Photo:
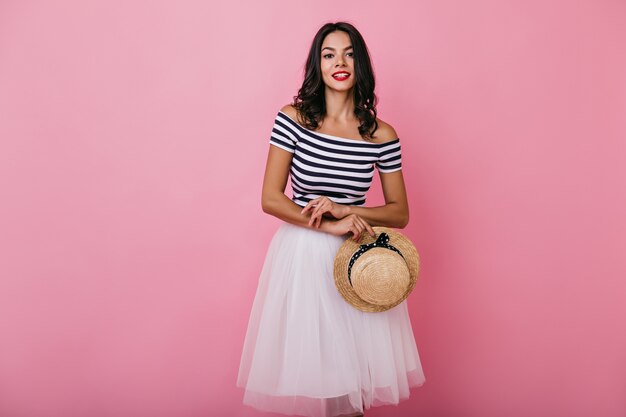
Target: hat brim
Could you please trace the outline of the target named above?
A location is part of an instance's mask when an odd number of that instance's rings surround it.
[[[334,276],[335,284],[339,292],[346,301],[359,310],[366,312],[380,312],[388,310],[396,306],[406,299],[413,289],[416,283],[420,264],[419,254],[411,241],[401,233],[387,227],[377,226],[372,228],[377,236],[373,237],[368,234],[363,232],[358,242],[351,238],[345,240],[337,252],[334,261]],[[357,294],[348,280],[348,264],[353,254],[359,249],[360,245],[374,242],[383,231],[390,237],[389,244],[397,248],[402,253],[408,268],[410,281],[403,295],[393,303],[384,305],[373,304],[362,299]]]

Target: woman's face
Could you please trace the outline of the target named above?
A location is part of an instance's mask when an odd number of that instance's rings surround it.
[[[351,89],[355,83],[353,51],[349,35],[345,32],[341,31],[335,31],[327,35],[322,44],[321,53],[321,69],[323,80],[327,87],[339,91],[347,91]]]

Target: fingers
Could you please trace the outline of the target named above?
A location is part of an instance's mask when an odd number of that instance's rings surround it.
[[[309,220],[309,225],[312,225],[313,227],[317,227],[317,224],[319,220],[321,223],[321,215],[318,216],[320,206],[318,206],[314,211],[312,214],[310,219]]]
[[[360,237],[360,235],[357,227],[356,224],[354,224],[349,228],[351,233],[353,233],[353,237],[351,238],[355,241],[358,241]]]
[[[318,212],[319,206],[319,204],[312,212],[310,217],[308,223],[309,226],[313,225],[316,219],[316,213]]]
[[[305,214],[305,212],[312,209],[316,203],[319,198],[315,198],[317,199],[310,200],[301,211],[301,214]]]
[[[372,237],[375,237],[375,233],[373,229],[369,223],[364,219],[361,217],[357,217],[359,222],[361,223],[363,230],[367,231]]]
[[[316,221],[317,223],[315,227],[320,227],[323,216],[323,214],[329,211],[330,210],[328,206],[328,204],[325,205],[327,206],[318,208],[318,212],[316,214]]]
[[[355,233],[353,238],[356,241],[360,240],[363,229],[364,231],[364,226],[358,220],[358,218],[356,218],[354,224]]]
[[[313,210],[311,214],[311,218],[310,219],[309,224],[312,224],[314,221],[316,217],[319,212],[323,207],[324,206],[324,202],[320,202]]]
[[[372,237],[376,237],[375,233],[373,229],[369,223],[367,221],[363,220],[363,222],[364,226],[367,231]]]
[[[328,200],[323,200],[325,201],[320,202],[314,210],[309,221],[309,225],[316,225],[313,227],[318,227],[321,225],[322,215],[326,212],[330,211],[332,207]]]
[[[356,216],[354,220],[355,225],[358,231],[358,235],[354,236],[355,240],[359,240],[363,231],[367,231],[372,237],[376,236],[374,231],[370,224],[362,218],[358,216]]]
[[[301,214],[305,214],[306,212],[310,212],[310,217],[308,223],[309,226],[320,228],[323,214],[329,212],[331,216],[340,219],[346,216],[337,213],[333,214],[333,212],[339,205],[326,196],[321,196],[308,202],[305,207],[301,210]]]
[[[309,227],[320,228],[324,213],[333,211],[335,203],[327,197],[322,196],[309,201],[305,207],[300,211],[303,215],[306,211],[312,212],[308,222]],[[353,234],[353,239],[356,241],[360,240],[362,233],[365,231],[373,237],[377,237],[373,228],[364,218],[357,215],[352,214],[349,221],[348,232]],[[343,219],[348,220],[347,218],[343,217]],[[333,217],[337,217],[334,214]]]
[[[312,206],[311,207],[311,202],[310,202],[301,210],[301,214],[306,214],[306,211],[310,210]]]

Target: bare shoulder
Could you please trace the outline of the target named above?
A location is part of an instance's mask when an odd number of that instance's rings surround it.
[[[383,143],[391,141],[398,138],[398,136],[395,130],[392,125],[378,118],[375,118],[378,124],[378,128],[375,133],[378,143]]]
[[[297,120],[297,113],[298,113],[295,107],[294,108],[292,104],[286,104],[279,110],[282,112],[286,114],[294,120]]]

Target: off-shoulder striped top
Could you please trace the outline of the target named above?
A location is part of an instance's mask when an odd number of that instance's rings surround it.
[[[269,143],[293,154],[290,170],[290,176],[293,194],[292,200],[302,208],[311,200],[320,196],[326,196],[334,202],[350,205],[365,206],[366,194],[372,183],[374,167],[381,173],[390,173],[401,169],[401,148],[399,138],[383,143],[374,143],[316,132],[305,128],[289,117],[286,113],[279,111],[275,119]]]

